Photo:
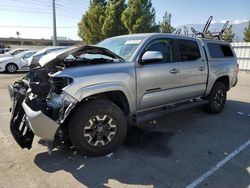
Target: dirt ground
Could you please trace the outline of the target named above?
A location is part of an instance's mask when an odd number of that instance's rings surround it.
[[[51,155],[48,155],[46,147],[38,143],[39,139],[36,136],[31,150],[22,150],[16,143],[9,130],[9,109],[11,102],[8,95],[7,86],[23,76],[23,73],[12,74],[0,73],[0,183],[0,187],[8,187],[12,188],[25,187],[106,187],[187,187],[196,187],[229,188],[250,188],[250,74],[246,73],[240,73],[238,85],[228,93],[228,99],[225,109],[221,114],[215,115],[211,115],[204,112],[201,107],[190,109],[167,115],[158,119],[153,123],[146,123],[137,128],[132,129],[128,134],[124,145],[112,154],[108,156],[93,158],[82,156],[69,149],[54,150]]]

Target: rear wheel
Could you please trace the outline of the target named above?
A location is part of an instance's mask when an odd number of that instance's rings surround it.
[[[80,106],[79,108],[73,116],[69,124],[69,135],[71,140],[77,151],[85,155],[92,156],[98,156],[107,154],[113,151],[122,144],[125,138],[127,130],[127,122],[123,112],[122,113],[121,109],[111,102],[107,100],[101,99],[90,101]]]
[[[220,113],[223,109],[226,101],[227,93],[226,87],[225,84],[220,82],[216,82],[214,85],[212,90],[208,97],[206,99],[208,102],[208,104],[205,104],[204,107],[205,111],[210,113],[217,114],[215,113]]]
[[[13,63],[10,63],[6,65],[6,69],[5,70],[9,73],[16,73],[18,69],[17,65]]]

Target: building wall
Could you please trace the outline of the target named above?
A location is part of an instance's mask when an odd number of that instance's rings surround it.
[[[250,42],[234,42],[236,43],[231,43],[231,44],[233,47],[237,57],[240,70],[250,70]]]

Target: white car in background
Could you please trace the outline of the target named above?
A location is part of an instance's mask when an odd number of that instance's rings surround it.
[[[19,49],[14,49],[7,52],[3,54],[0,54],[0,58],[5,57],[11,57],[25,51],[28,51],[28,49],[24,49],[18,48]]]
[[[48,47],[47,47],[39,51],[32,56],[28,59],[28,65],[32,67],[32,66],[36,66],[41,57],[43,57],[43,56],[52,52],[62,50],[67,48],[69,47],[61,46],[50,46]]]
[[[0,57],[0,70],[5,71],[9,73],[14,73],[18,71],[16,70],[29,70],[28,62],[28,58],[29,58],[37,52],[36,50],[27,50],[29,51],[24,51],[13,56],[7,57]]]

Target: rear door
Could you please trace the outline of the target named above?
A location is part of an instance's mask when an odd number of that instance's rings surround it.
[[[195,39],[177,39],[179,56],[179,60],[178,64],[180,65],[180,99],[183,100],[199,97],[203,95],[206,89],[208,70],[207,64],[204,52],[202,43],[198,41]]]

